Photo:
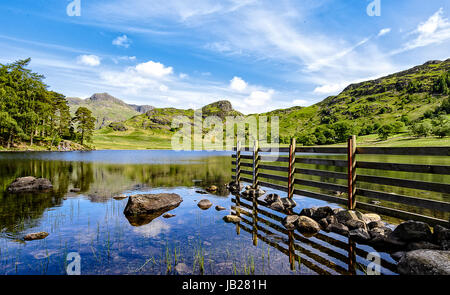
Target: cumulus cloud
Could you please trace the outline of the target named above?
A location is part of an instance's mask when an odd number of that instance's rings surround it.
[[[271,99],[275,91],[271,89],[267,91],[262,91],[258,90],[254,91],[251,92],[250,96],[245,99],[245,103],[251,106],[259,106],[266,105]]]
[[[313,92],[316,94],[331,94],[336,93],[342,90],[346,85],[346,83],[339,83],[337,84],[328,84],[320,86],[315,88]]]
[[[159,219],[155,219],[150,223],[133,229],[134,231],[135,232],[147,238],[152,238],[157,236],[164,232],[166,232],[170,231],[170,225],[166,223]]]
[[[298,106],[305,106],[309,103],[305,100],[301,99],[295,99],[297,100],[293,100],[292,103],[293,105]]]
[[[391,32],[391,28],[383,28],[385,29],[381,29],[378,34],[377,36],[379,37],[387,34]]]
[[[167,92],[169,90],[168,86],[167,86],[163,84],[159,86],[159,90],[163,92]]]
[[[166,67],[162,64],[158,62],[150,61],[149,61],[145,63],[138,64],[135,68],[138,73],[143,75],[146,76],[150,76],[160,78],[169,75],[173,73],[173,68],[171,67]]]
[[[244,91],[247,87],[248,84],[242,79],[242,78],[234,76],[232,80],[230,80],[230,88],[237,91]]]
[[[112,41],[112,44],[117,46],[127,48],[131,45],[131,40],[126,36],[128,35],[121,35],[123,36],[119,36]]]
[[[95,55],[80,55],[82,56],[78,56],[77,60],[78,64],[89,66],[99,66],[101,62],[99,57]]]

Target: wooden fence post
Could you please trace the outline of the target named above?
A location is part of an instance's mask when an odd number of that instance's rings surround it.
[[[259,160],[258,145],[258,141],[256,140],[254,141],[253,156],[253,189],[257,189],[258,187],[258,183],[259,165]]]
[[[292,200],[294,192],[295,172],[295,154],[296,144],[296,140],[293,136],[291,139],[289,150],[289,157],[288,178],[288,198]]]
[[[348,138],[347,148],[348,182],[348,209],[351,210],[355,209],[356,202],[356,198],[355,194],[356,190],[356,137],[357,136],[353,135]]]
[[[240,151],[241,147],[240,148],[240,143],[241,142],[237,141],[236,150],[236,176],[235,180],[238,188],[240,187],[241,175],[241,155]]]

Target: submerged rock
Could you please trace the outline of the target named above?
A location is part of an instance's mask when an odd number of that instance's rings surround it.
[[[175,214],[167,213],[162,216],[165,218],[171,218],[177,216]]]
[[[223,217],[223,220],[228,223],[239,223],[241,220],[241,218],[235,215],[227,215]]]
[[[206,199],[203,199],[199,201],[197,205],[200,209],[205,210],[209,209],[213,204],[211,203],[212,202]]]
[[[199,190],[194,191],[199,194],[208,194],[208,192],[203,191]]]
[[[114,196],[113,199],[118,200],[122,200],[127,198],[129,196],[124,195],[126,194],[122,194],[120,195]]]
[[[206,187],[206,191],[210,192],[214,192],[217,191],[218,187],[214,185],[209,186],[207,189]]]
[[[218,205],[214,208],[218,211],[222,211],[227,209],[226,208]]]
[[[31,192],[46,191],[52,189],[53,187],[51,183],[48,179],[42,178],[37,178],[32,176],[28,176],[26,177],[21,177],[14,180],[10,185],[7,190],[10,193]]]
[[[414,250],[406,253],[400,260],[397,266],[397,269],[400,274],[413,275],[450,275],[450,251],[432,250]]]
[[[182,275],[186,275],[191,273],[191,269],[184,263],[178,263],[174,268],[174,270],[175,274]]]
[[[228,189],[232,192],[238,192],[242,190],[243,186],[243,184],[241,183],[236,182],[238,181],[231,181],[227,186]]]
[[[36,233],[31,233],[24,236],[24,239],[25,241],[38,240],[46,238],[49,234],[50,233],[44,232],[40,232]]]
[[[161,193],[159,194],[143,194],[131,196],[129,197],[128,202],[124,210],[124,214],[127,216],[137,215],[144,214],[151,214],[158,213],[164,211],[161,214],[169,210],[176,208],[183,200],[178,194],[168,193]]]
[[[398,225],[395,229],[391,234],[392,237],[404,241],[408,242],[419,241],[432,241],[432,235],[429,225],[423,222],[409,220]]]

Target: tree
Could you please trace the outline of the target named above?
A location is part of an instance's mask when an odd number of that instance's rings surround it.
[[[384,124],[386,125],[382,125],[378,130],[378,135],[380,140],[384,140],[389,139],[387,138],[393,134],[394,134],[394,129],[393,125],[389,124]]]
[[[73,119],[74,122],[78,124],[77,127],[78,132],[81,134],[81,144],[83,145],[85,140],[89,141],[93,133],[95,126],[95,117],[92,116],[92,112],[88,109],[85,107],[79,107],[75,113],[75,117]]]
[[[411,132],[413,136],[420,137],[426,137],[430,134],[432,130],[432,126],[429,122],[425,121],[421,123],[419,123],[413,124],[411,128]]]

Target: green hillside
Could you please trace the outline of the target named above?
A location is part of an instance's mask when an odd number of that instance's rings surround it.
[[[85,107],[91,110],[96,120],[95,127],[99,128],[107,126],[112,122],[119,121],[124,121],[134,116],[153,108],[150,106],[144,106],[130,105],[106,93],[97,93],[86,99],[74,98],[67,98],[69,105],[71,114],[73,115],[78,107]]]
[[[286,144],[293,135],[299,144],[308,145],[329,145],[343,143],[349,135],[355,134],[369,144],[404,145],[407,140],[418,142],[417,138],[426,137],[426,142],[435,145],[448,145],[448,137],[450,133],[449,107],[450,69],[450,59],[443,61],[431,61],[411,69],[373,80],[349,85],[339,95],[327,97],[323,101],[308,107],[295,107],[277,110],[261,114],[255,116],[278,116],[280,121],[280,142]],[[170,140],[175,131],[171,129],[171,122],[175,116],[184,115],[193,120],[194,110],[182,110],[174,108],[156,108],[141,115],[137,115],[121,123],[116,123],[96,131],[93,142],[97,148],[170,148]],[[241,115],[234,110],[228,101],[219,101],[202,108],[203,116],[216,115],[220,117]]]

